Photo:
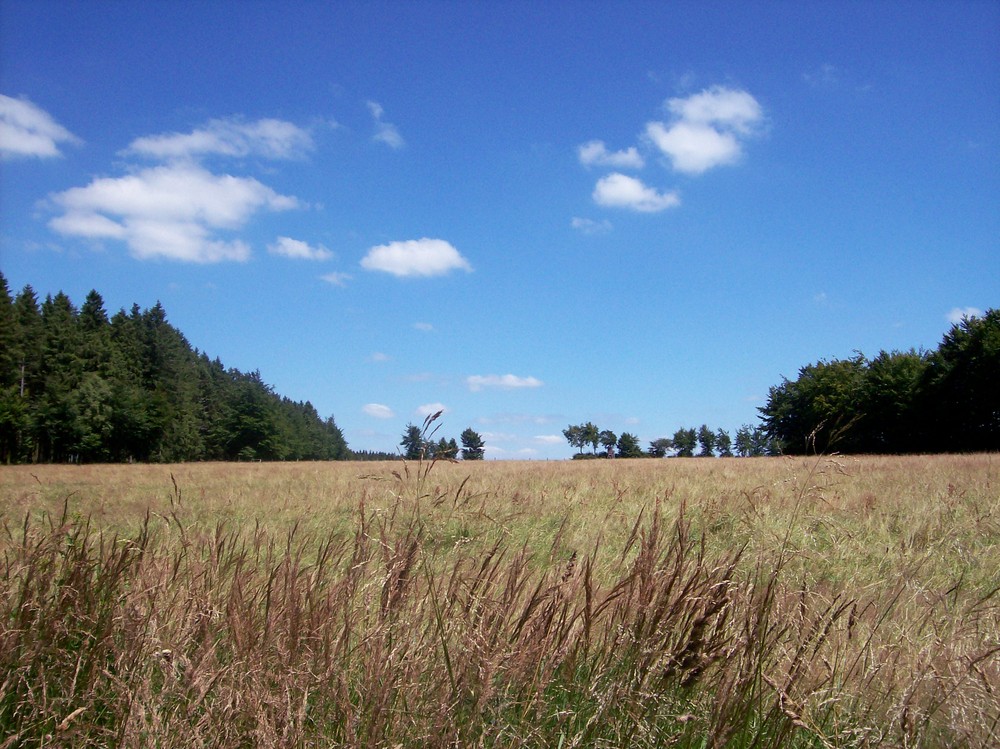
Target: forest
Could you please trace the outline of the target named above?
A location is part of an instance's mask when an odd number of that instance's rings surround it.
[[[786,379],[769,390],[766,405],[759,409],[763,430],[783,453],[792,454],[831,452],[881,454],[983,452],[1000,450],[1000,310],[993,309],[953,324],[935,351],[881,351],[871,360],[858,352],[852,358],[817,362],[801,368],[795,380]]]
[[[169,462],[219,460],[335,460],[353,457],[333,417],[323,419],[309,402],[296,402],[275,393],[257,371],[244,373],[192,348],[181,332],[171,325],[161,304],[142,310],[136,304],[109,317],[100,294],[91,290],[80,309],[62,291],[41,301],[29,285],[12,298],[6,278],[0,273],[0,463],[95,462]]]

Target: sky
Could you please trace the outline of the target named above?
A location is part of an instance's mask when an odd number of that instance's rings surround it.
[[[396,451],[406,426],[442,409],[438,436],[457,438],[467,426],[482,434],[489,459],[565,459],[573,453],[561,430],[586,421],[648,441],[703,424],[730,431],[756,422],[769,389],[813,361],[936,346],[954,321],[1000,303],[1000,4],[995,0],[774,2],[416,2],[0,0],[0,267],[14,294],[29,283],[41,297],[63,291],[78,305],[95,288],[110,311],[161,304],[192,346],[243,371],[256,370],[280,395],[311,402],[324,417],[333,415],[352,449]]]

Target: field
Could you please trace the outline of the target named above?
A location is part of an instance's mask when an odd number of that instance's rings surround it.
[[[554,462],[213,464],[106,466],[0,467],[0,587],[0,748],[53,746],[164,747],[992,747],[1000,735],[1000,456],[842,457]]]

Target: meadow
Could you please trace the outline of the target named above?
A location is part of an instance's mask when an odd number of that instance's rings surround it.
[[[454,463],[274,463],[89,466],[0,467],[0,749],[49,746],[180,747],[993,747],[1000,739],[1000,456],[946,456],[627,460]]]

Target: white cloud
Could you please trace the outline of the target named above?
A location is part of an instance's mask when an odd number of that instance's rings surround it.
[[[64,212],[49,222],[51,228],[64,235],[125,241],[132,255],[139,259],[163,258],[188,262],[207,263],[229,260],[245,261],[250,255],[250,248],[240,240],[223,240],[216,237],[217,231],[239,229],[259,210],[280,211],[298,207],[296,198],[282,195],[252,178],[213,174],[194,164],[171,164],[142,170],[123,177],[94,179],[89,185],[50,195],[50,201]]]
[[[424,332],[433,332],[434,328],[432,324],[424,322],[416,322],[413,324],[413,328],[419,331]]]
[[[382,363],[390,361],[391,359],[388,355],[382,352],[374,352],[368,357],[368,361],[374,363]]]
[[[967,318],[982,317],[984,313],[982,310],[975,307],[970,307],[960,308],[956,307],[949,311],[946,316],[947,321],[952,324],[958,324],[962,322],[963,318]]]
[[[384,109],[379,103],[372,101],[368,101],[367,105],[375,123],[376,132],[372,139],[384,143],[394,149],[399,149],[403,147],[405,143],[396,126],[383,120]]]
[[[597,204],[609,207],[624,208],[639,212],[656,212],[679,205],[680,200],[676,192],[660,193],[635,178],[618,173],[614,173],[600,179],[596,185],[592,197]]]
[[[0,94],[0,155],[7,157],[33,157],[46,158],[60,156],[59,143],[81,143],[80,139],[58,123],[46,112],[28,100],[23,98],[19,99]]]
[[[742,141],[756,132],[763,120],[763,112],[755,98],[747,92],[719,86],[714,86],[690,97],[670,99],[665,106],[673,116],[669,124],[657,121],[646,124],[646,137],[668,157],[676,171],[696,175],[718,166],[736,163],[742,157]]]
[[[739,142],[733,134],[717,131],[709,125],[680,122],[668,128],[659,122],[652,122],[647,125],[646,133],[654,144],[670,158],[674,169],[681,172],[696,175],[716,166],[731,164],[737,161],[742,153]]]
[[[644,160],[635,147],[631,147],[625,150],[612,152],[608,151],[604,142],[600,140],[593,140],[578,147],[578,154],[581,164],[588,166],[604,166],[616,168],[626,168],[641,169],[644,165]]]
[[[416,415],[420,416],[425,418],[439,412],[448,413],[449,409],[443,404],[439,402],[420,405],[415,411]]]
[[[542,386],[543,382],[534,377],[521,377],[511,374],[504,375],[475,375],[467,377],[466,384],[470,391],[476,392],[486,388],[512,389],[527,388],[536,388]]]
[[[444,275],[459,268],[471,273],[472,268],[466,259],[446,240],[423,238],[418,240],[397,241],[384,245],[372,247],[360,263],[365,269],[386,272],[399,277],[419,276],[426,277]]]
[[[587,218],[574,217],[571,222],[571,226],[582,233],[589,235],[607,233],[613,230],[611,222],[607,220],[597,221]]]
[[[332,272],[321,276],[320,279],[340,288],[346,287],[346,282],[352,279],[352,275],[340,272]]]
[[[747,92],[730,89],[720,86],[714,86],[699,93],[686,98],[672,98],[667,103],[668,109],[683,121],[715,126],[748,135],[762,119],[762,110],[755,98]]]
[[[565,441],[565,437],[560,435],[537,435],[533,437],[534,441],[544,444],[560,444]]]
[[[362,411],[367,415],[373,418],[385,420],[395,418],[395,413],[391,408],[385,405],[376,403],[370,403],[363,406]]]
[[[204,126],[189,133],[171,133],[142,137],[133,141],[124,152],[160,159],[195,158],[204,155],[218,155],[238,157],[257,156],[274,159],[285,159],[299,157],[313,148],[313,142],[309,133],[291,123],[275,119],[264,119],[249,123],[236,119],[213,119]]]
[[[333,253],[321,245],[313,247],[305,242],[287,237],[279,237],[276,241],[268,246],[269,253],[295,259],[318,260],[327,260],[333,257]]]

